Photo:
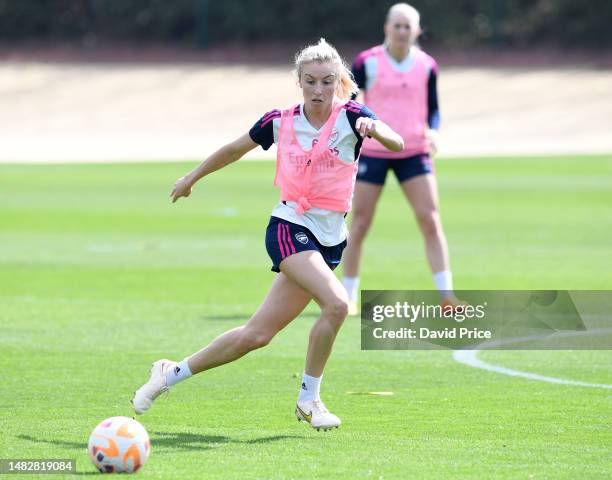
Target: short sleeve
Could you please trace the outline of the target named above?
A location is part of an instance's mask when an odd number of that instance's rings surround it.
[[[350,101],[345,105],[346,110],[347,118],[352,129],[359,138],[355,125],[358,117],[367,117],[377,121],[378,118],[375,113],[366,106],[362,104],[355,101]]]
[[[377,120],[378,118],[376,114],[366,106],[365,105],[361,105],[361,109],[359,115],[359,116],[372,118],[373,120]]]
[[[249,131],[249,135],[253,141],[261,146],[264,150],[268,150],[274,142],[273,120],[281,117],[281,111],[276,109],[275,109],[262,116],[253,126]]]
[[[377,121],[379,119],[374,112],[364,105],[355,101],[348,101],[345,106],[347,118],[351,128],[357,140],[355,147],[355,159],[357,159],[362,145],[363,139],[356,129],[356,122],[359,117],[367,117]]]

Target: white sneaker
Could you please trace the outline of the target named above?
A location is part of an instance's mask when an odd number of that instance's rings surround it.
[[[359,308],[357,302],[353,301],[349,301],[348,311],[348,315],[351,316],[355,316],[359,315]]]
[[[335,415],[329,412],[321,400],[317,399],[311,401],[297,402],[295,413],[298,421],[304,421],[310,424],[313,428],[327,430],[333,428],[338,428],[342,421]]]
[[[166,359],[162,359],[153,363],[150,372],[150,377],[147,383],[146,383],[135,392],[132,402],[136,414],[142,414],[150,408],[156,398],[163,393],[169,391],[166,381],[166,374],[168,370],[175,367],[178,363]]]

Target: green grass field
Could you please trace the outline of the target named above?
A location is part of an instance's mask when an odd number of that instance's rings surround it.
[[[146,379],[150,362],[163,357],[182,359],[228,328],[242,324],[257,307],[273,278],[264,246],[264,229],[278,194],[272,186],[272,162],[240,162],[198,183],[191,198],[172,205],[168,198],[172,183],[193,164],[153,164],[46,166],[0,165],[0,458],[75,458],[80,475],[96,474],[84,450],[91,430],[102,418],[131,414],[130,395]],[[319,433],[296,421],[293,412],[310,327],[317,314],[312,306],[265,349],[179,385],[140,419],[151,435],[152,455],[138,477],[223,479],[590,478],[612,478],[612,390],[548,384],[474,369],[454,361],[451,352],[360,352],[359,322],[350,317],[340,333],[321,388],[324,401],[344,420],[340,430]],[[443,218],[451,250],[457,289],[612,289],[612,156],[586,157],[443,160],[438,163]],[[391,176],[364,254],[362,289],[431,289],[419,231]],[[485,361],[571,379],[612,385],[612,351],[483,352]],[[347,391],[394,391],[390,397],[347,395]]]

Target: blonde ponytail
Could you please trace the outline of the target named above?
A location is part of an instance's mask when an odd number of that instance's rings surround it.
[[[358,87],[354,80],[350,70],[335,48],[331,45],[322,37],[316,45],[311,45],[306,47],[296,54],[295,59],[295,72],[299,80],[301,76],[303,65],[307,63],[316,62],[320,63],[325,62],[333,62],[336,66],[336,70],[339,76],[339,81],[336,90],[336,96],[342,99],[350,99],[353,94],[358,92]]]

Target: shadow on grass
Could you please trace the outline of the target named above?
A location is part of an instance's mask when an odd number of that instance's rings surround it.
[[[151,442],[153,446],[153,451],[158,449],[197,451],[208,450],[213,449],[221,444],[236,444],[257,445],[270,443],[283,440],[294,439],[303,440],[309,438],[305,436],[289,435],[280,435],[263,437],[244,440],[239,440],[224,436],[208,435],[201,435],[193,433],[183,432],[151,432]],[[77,442],[37,438],[29,435],[17,435],[17,438],[38,443],[44,443],[67,448],[76,449],[85,453],[86,447],[86,442]],[[89,470],[81,472],[76,472],[69,474],[74,476],[101,475],[97,470]]]
[[[225,321],[244,320],[245,322],[252,316],[252,312],[250,313],[240,314],[218,315],[200,315],[199,318],[200,320],[209,321]]]
[[[86,450],[87,442],[74,442],[61,440],[57,440],[42,438],[38,438],[28,435],[17,435],[16,438],[42,444],[49,444],[62,447],[71,448]]]
[[[280,435],[257,438],[246,440],[231,439],[230,437],[201,435],[187,432],[152,432],[151,439],[152,444],[157,447],[177,448],[188,450],[197,450],[214,448],[206,444],[261,444],[270,443],[281,440],[292,439],[303,439],[307,437],[291,435]]]
[[[151,442],[154,449],[168,449],[191,450],[201,451],[215,448],[221,444],[263,444],[270,443],[282,440],[294,439],[298,439],[302,440],[308,438],[304,436],[288,435],[280,435],[256,438],[245,440],[233,439],[227,436],[211,435],[202,435],[194,433],[184,432],[151,432]],[[50,444],[56,446],[81,450],[86,450],[86,442],[78,442],[38,438],[28,435],[17,435],[16,438],[37,443]]]

